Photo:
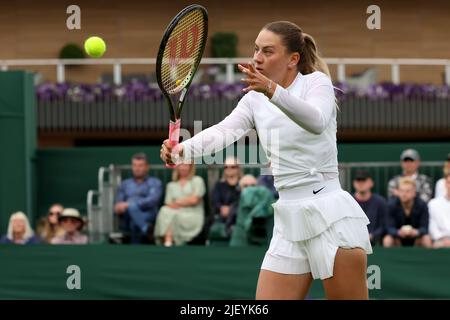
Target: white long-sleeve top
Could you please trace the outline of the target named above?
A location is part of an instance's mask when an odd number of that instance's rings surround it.
[[[261,144],[271,165],[276,190],[288,189],[320,182],[338,177],[336,135],[337,128],[336,119],[336,106],[333,86],[329,77],[320,71],[305,75],[299,74],[287,89],[277,85],[274,95],[270,100],[262,93],[251,91],[244,96],[233,111],[221,122],[200,132],[192,138],[182,142],[185,154],[184,158],[189,160],[204,155],[209,155],[225,148],[245,135],[252,129],[256,129]]]

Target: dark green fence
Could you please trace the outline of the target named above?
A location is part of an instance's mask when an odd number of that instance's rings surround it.
[[[23,246],[3,245],[1,249],[3,258],[0,267],[0,299],[253,299],[260,267],[266,248],[260,247],[201,247],[191,246],[166,248],[152,246],[100,245],[74,246]],[[374,248],[374,254],[368,256],[368,271],[367,275],[371,299],[450,299],[450,276],[448,270],[450,263],[450,250],[429,250],[417,248],[400,248],[392,249]],[[68,267],[74,265],[79,266],[81,289],[68,290],[67,281],[72,274],[67,272]],[[314,299],[324,299],[322,284],[315,280],[309,296]]]

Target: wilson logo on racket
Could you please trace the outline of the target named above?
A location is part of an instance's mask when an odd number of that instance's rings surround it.
[[[199,29],[198,25],[193,25],[190,30],[186,30],[178,37],[174,37],[170,39],[167,45],[169,49],[169,59],[168,63],[172,67],[185,60],[190,58],[194,52],[194,51],[198,49],[199,33]]]

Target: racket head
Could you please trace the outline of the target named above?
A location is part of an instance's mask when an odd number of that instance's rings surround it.
[[[174,122],[179,118],[181,110],[182,103],[175,107],[170,97],[179,93],[190,85],[203,55],[206,44],[208,28],[208,14],[206,9],[202,6],[194,4],[185,8],[174,17],[166,29],[161,41],[157,57],[156,66],[156,74],[158,85],[170,104],[171,113],[171,117]],[[184,91],[180,99],[182,101],[187,90]]]

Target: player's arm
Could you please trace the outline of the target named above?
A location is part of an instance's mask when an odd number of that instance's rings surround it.
[[[270,100],[274,104],[290,118],[301,127],[310,132],[316,134],[321,134],[327,127],[336,106],[334,90],[330,80],[324,75],[322,79],[313,84],[313,86],[307,93],[306,99],[302,99],[289,93],[289,91],[281,86],[277,85],[273,95]]]
[[[241,80],[249,86],[243,90],[246,92],[253,90],[264,93],[270,100],[274,104],[284,113],[296,123],[303,128],[308,131],[315,134],[320,134],[326,129],[336,107],[336,103],[333,86],[329,77],[322,73],[318,73],[313,80],[308,91],[305,100],[291,94],[288,90],[274,83],[254,68],[250,62],[247,69],[239,64],[239,69],[248,76]]]
[[[202,131],[190,139],[184,141],[180,144],[183,149],[182,156],[183,160],[189,161],[197,157],[204,155],[209,155],[225,148],[233,143],[249,132],[254,126],[252,111],[248,105],[247,99],[243,97],[235,109],[223,120],[219,123]]]

